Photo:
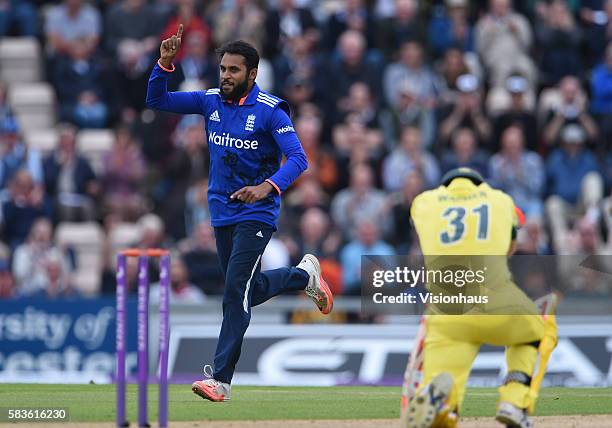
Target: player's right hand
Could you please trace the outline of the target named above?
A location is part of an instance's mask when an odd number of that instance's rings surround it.
[[[183,31],[183,24],[180,24],[176,34],[171,37],[167,39],[163,40],[160,46],[160,64],[167,68],[171,68],[174,59],[178,53],[181,44]]]

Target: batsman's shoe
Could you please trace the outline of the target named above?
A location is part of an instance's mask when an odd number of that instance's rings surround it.
[[[529,417],[527,411],[507,402],[500,402],[498,405],[498,409],[496,415],[496,420],[504,425],[508,428],[533,428],[533,421]]]
[[[456,427],[457,421],[456,414],[452,413],[447,403],[453,386],[453,380],[451,375],[447,373],[441,373],[432,379],[430,383],[423,387],[409,402],[407,412],[407,428],[427,428],[442,427],[447,428]]]
[[[327,283],[322,277],[320,264],[317,258],[311,254],[305,254],[297,267],[305,271],[309,274],[309,282],[305,289],[306,295],[311,298],[323,314],[329,314],[332,310],[334,297]]]
[[[231,388],[230,384],[221,382],[213,378],[212,368],[209,364],[204,367],[204,375],[206,379],[192,383],[192,391],[197,395],[205,399],[216,402],[229,401]]]

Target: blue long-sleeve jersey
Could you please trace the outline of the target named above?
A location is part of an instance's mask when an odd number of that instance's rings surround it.
[[[226,226],[249,220],[259,221],[276,226],[280,205],[280,194],[291,185],[308,166],[306,157],[289,116],[289,106],[285,101],[261,91],[256,84],[245,98],[236,103],[226,101],[221,97],[219,88],[193,92],[167,92],[168,72],[155,65],[148,83],[147,106],[155,109],[184,114],[200,114],[204,116],[210,156],[210,165],[208,198],[212,226]],[[277,189],[267,197],[253,204],[246,204],[240,201],[230,199],[230,195],[245,186],[257,185],[267,180]],[[286,156],[286,162],[281,166],[282,153]]]

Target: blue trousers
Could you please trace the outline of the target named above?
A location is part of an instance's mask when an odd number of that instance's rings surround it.
[[[214,360],[214,379],[230,384],[241,352],[241,347],[244,335],[249,325],[251,316],[251,307],[258,305],[283,292],[303,290],[307,285],[309,277],[305,271],[294,267],[277,269],[260,272],[261,257],[275,229],[269,225],[254,221],[245,221],[232,226],[215,227],[215,235],[218,254],[225,280],[225,286],[223,300],[223,319]]]

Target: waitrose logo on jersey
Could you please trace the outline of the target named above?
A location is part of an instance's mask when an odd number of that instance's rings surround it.
[[[259,144],[257,140],[245,140],[237,138],[231,137],[230,133],[225,133],[219,134],[216,132],[210,132],[208,138],[209,144],[214,144],[219,146],[232,147],[238,149],[249,149],[256,150]]]

